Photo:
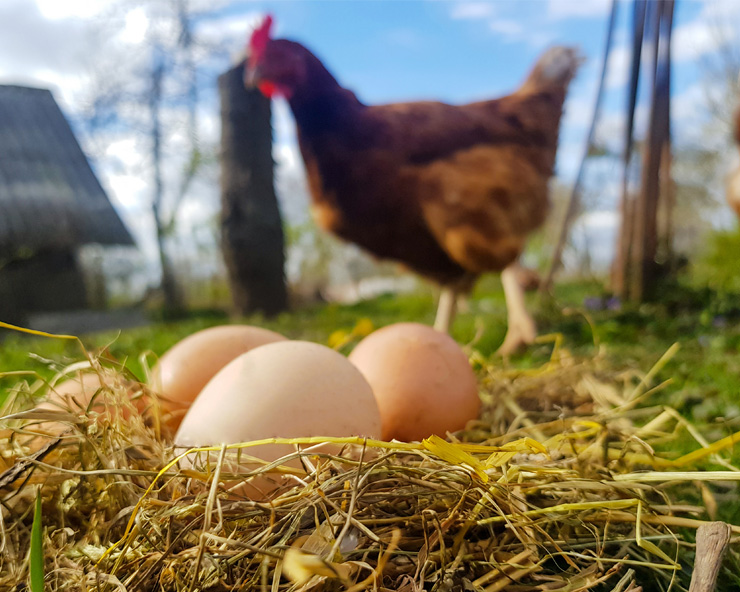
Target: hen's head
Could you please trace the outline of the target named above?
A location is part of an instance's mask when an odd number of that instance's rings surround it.
[[[307,71],[306,50],[298,44],[287,40],[270,38],[270,31],[272,24],[272,17],[268,15],[260,26],[253,31],[248,44],[248,59],[245,72],[245,82],[247,86],[257,86],[265,96],[270,97],[277,93],[289,99],[296,88],[302,84],[306,77]]]

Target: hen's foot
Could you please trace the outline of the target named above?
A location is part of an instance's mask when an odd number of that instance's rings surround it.
[[[536,325],[533,319],[527,315],[510,319],[506,335],[504,341],[497,351],[500,356],[507,356],[515,353],[522,348],[533,343],[536,339],[537,333]]]

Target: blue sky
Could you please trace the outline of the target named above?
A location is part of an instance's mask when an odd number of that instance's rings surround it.
[[[525,0],[520,2],[462,3],[420,1],[392,2],[380,1],[354,2],[324,1],[312,3],[288,2],[265,3],[264,8],[274,13],[276,18],[276,35],[300,40],[331,64],[348,86],[363,89],[368,101],[376,102],[429,97],[458,101],[500,93],[516,85],[542,48],[551,43],[571,43],[581,46],[589,55],[598,50],[603,32],[604,10],[582,18],[557,19],[547,15],[548,3],[544,0]],[[506,23],[500,30],[494,30],[492,25]]]
[[[582,47],[589,56],[598,52],[603,32],[605,11],[599,10],[584,18],[557,19],[547,15],[548,3],[544,0],[525,0],[520,2],[458,3],[423,1],[327,1],[259,3],[260,9],[272,12],[276,20],[275,35],[300,40],[325,61],[345,85],[356,90],[369,102],[379,102],[433,98],[457,102],[500,94],[516,85],[543,47],[551,43],[573,43]],[[504,24],[505,33],[492,29],[492,23]]]
[[[577,45],[587,60],[570,90],[562,126],[557,172],[565,184],[573,178],[581,156],[593,106],[610,4],[610,0],[285,0],[275,1],[189,0],[204,15],[195,32],[205,39],[224,41],[233,53],[243,47],[250,28],[267,12],[275,15],[275,34],[301,41],[317,54],[340,81],[368,103],[429,99],[458,103],[498,96],[516,88],[541,52],[551,44]],[[95,71],[108,67],[106,76],[127,76],[147,34],[157,27],[156,10],[163,4],[153,0],[125,3],[120,0],[0,0],[0,82],[50,87],[68,115],[76,119],[95,85]],[[673,108],[674,135],[679,142],[702,141],[706,107],[700,61],[718,48],[714,28],[718,22],[740,41],[740,0],[677,0],[674,31]],[[97,153],[95,167],[115,204],[147,252],[153,251],[151,224],[146,220],[151,187],[146,159],[146,139],[123,135],[108,138],[104,151]],[[307,217],[307,198],[292,120],[284,102],[276,102],[274,112],[278,185],[283,209],[291,222]],[[619,21],[608,81],[608,92],[601,135],[610,141],[619,138],[628,56],[628,27],[632,2],[619,1]],[[215,144],[218,139],[218,107],[214,74],[230,65],[225,55],[202,77],[204,102],[200,110],[202,138]],[[214,177],[200,184],[182,210],[184,233],[218,209],[218,186]],[[127,7],[118,27],[111,29],[105,15],[122,6]],[[598,211],[594,228],[615,223],[614,211]],[[174,135],[168,145],[175,153],[182,140]],[[82,136],[83,148],[93,152],[92,139]],[[109,26],[101,40],[101,26]],[[644,108],[637,119],[644,122]]]

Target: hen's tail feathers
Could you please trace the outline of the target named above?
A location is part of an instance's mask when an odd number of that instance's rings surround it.
[[[558,86],[563,87],[567,86],[575,75],[579,67],[583,63],[584,59],[577,49],[571,47],[557,46],[547,50],[539,59],[532,70],[525,84],[528,87]]]

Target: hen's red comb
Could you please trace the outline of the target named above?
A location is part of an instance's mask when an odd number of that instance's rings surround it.
[[[272,16],[268,14],[261,25],[254,30],[250,38],[248,48],[249,46],[250,55],[252,59],[259,59],[265,50],[265,49],[270,38],[270,31],[272,26],[273,20]]]

